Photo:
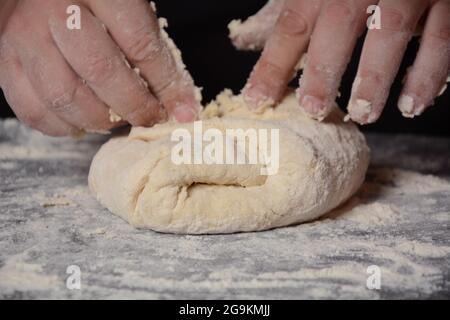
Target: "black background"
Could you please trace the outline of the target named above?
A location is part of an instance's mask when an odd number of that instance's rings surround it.
[[[239,52],[235,50],[228,39],[228,32],[227,25],[230,20],[237,18],[243,19],[257,11],[267,1],[263,0],[231,0],[226,1],[194,0],[185,1],[175,0],[156,0],[158,14],[169,19],[169,33],[183,53],[183,58],[197,85],[203,87],[204,102],[208,102],[224,88],[228,87],[237,92],[242,88],[259,54],[247,52]],[[397,108],[397,101],[401,86],[401,80],[405,74],[406,68],[412,64],[418,47],[418,42],[414,39],[410,45],[382,116],[377,123],[363,127],[363,131],[373,131],[395,133],[417,133],[450,136],[450,90],[436,100],[435,106],[431,107],[421,116],[412,120],[403,118]],[[341,106],[346,106],[350,93],[351,87],[357,68],[358,60],[362,45],[361,38],[352,60],[343,79],[341,90],[342,96],[338,101]],[[14,115],[0,93],[0,117],[8,117]]]

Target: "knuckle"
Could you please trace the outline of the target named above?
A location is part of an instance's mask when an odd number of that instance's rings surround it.
[[[6,41],[0,39],[0,66],[2,65],[6,65],[7,60],[8,62],[7,55],[8,57],[7,49],[7,45]]]
[[[398,32],[403,31],[407,28],[406,23],[406,19],[404,15],[401,11],[396,8],[391,7],[387,6],[383,6],[380,10],[381,14],[381,28],[387,30],[394,31]],[[412,25],[411,28],[412,30]]]
[[[263,57],[258,64],[258,68],[257,72],[259,73],[259,78],[266,82],[273,87],[274,85],[278,86],[280,82],[280,79],[283,79],[285,75],[285,70],[274,62],[268,59],[264,58]]]
[[[171,90],[170,89],[174,87],[179,83],[178,78],[178,74],[176,70],[168,70],[163,80],[160,80],[159,83],[155,84],[152,86],[154,91],[157,95],[162,95],[166,92]]]
[[[309,65],[309,70],[310,75],[314,77],[319,78],[328,83],[333,83],[334,79],[336,78],[336,74],[338,74],[344,71],[342,71],[343,67],[340,68],[332,64],[332,63],[320,61],[312,61]]]
[[[54,110],[58,112],[65,112],[69,111],[73,109],[75,97],[77,90],[77,86],[73,86],[69,87],[60,87],[50,92],[48,97],[44,100]]]
[[[11,63],[11,58],[5,57],[7,56],[2,56],[0,51],[0,70],[4,70],[8,68],[8,67]],[[1,51],[1,47],[0,49]]]
[[[96,53],[91,55],[86,58],[85,65],[85,71],[83,75],[84,79],[90,82],[99,83],[103,82],[108,79],[113,75],[114,67],[114,60],[112,57],[108,57],[100,53]]]
[[[327,6],[325,6],[324,11],[324,15],[327,20],[328,21],[333,24],[341,24],[345,23],[346,24],[350,23],[355,20],[355,10],[352,9],[352,5],[347,1],[341,1],[343,0],[338,1],[334,0],[334,1],[329,2]]]
[[[159,110],[160,106],[158,105],[157,101],[149,98],[147,99],[141,104],[130,110],[127,116],[127,121],[129,121],[132,125],[137,126],[148,126],[153,124],[157,120],[156,117],[155,110]]]
[[[15,12],[8,18],[7,23],[5,26],[5,32],[11,35],[16,35],[20,37],[29,35],[32,31],[30,28],[30,23],[23,23],[23,21],[27,21],[28,18],[19,10],[15,10]]]
[[[277,24],[277,28],[279,33],[283,35],[287,35],[292,36],[300,35],[306,33],[308,30],[308,20],[301,14],[291,9],[287,9],[280,14]]]
[[[437,38],[444,41],[448,43],[450,40],[450,25],[448,17],[450,16],[450,0],[440,0],[435,3],[432,8],[428,19],[434,19],[433,27],[430,27],[429,35],[432,37]]]
[[[126,46],[126,52],[132,62],[137,63],[142,62],[149,61],[153,60],[156,55],[161,51],[162,47],[159,42],[155,36],[151,31],[147,30],[138,30],[131,38],[130,36],[129,42]]]
[[[359,74],[360,78],[364,81],[370,82],[378,85],[384,82],[385,82],[386,77],[386,73],[381,71],[382,70],[377,70],[373,68],[369,68],[369,69],[362,70]]]
[[[46,115],[42,110],[35,108],[31,108],[25,112],[21,113],[18,116],[25,124],[34,129],[39,129],[44,121],[44,119]]]
[[[20,98],[21,97],[10,87],[5,89],[4,94],[7,102],[11,107],[18,118],[24,123],[30,127],[36,129],[40,127],[43,122],[46,115],[45,110],[36,106],[32,106],[26,105],[26,101]]]
[[[16,70],[20,67],[20,63],[18,57],[13,48],[13,46],[10,42],[5,39],[0,39],[0,71],[3,70]]]
[[[430,32],[430,36],[444,41],[446,43],[450,41],[450,26],[445,26],[438,28],[434,31],[432,31]]]
[[[432,4],[434,7],[435,8],[440,11],[449,12],[450,10],[450,0],[433,0]]]
[[[12,57],[1,57],[0,55],[0,87],[3,87],[8,78],[14,78],[18,76],[17,71],[20,66],[20,64],[18,60]]]

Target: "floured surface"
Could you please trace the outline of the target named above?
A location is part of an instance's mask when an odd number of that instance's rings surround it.
[[[401,136],[369,135],[368,140],[372,150],[372,165],[362,190],[341,208],[317,222],[257,233],[208,236],[178,236],[134,229],[102,208],[89,193],[86,180],[91,158],[105,138],[90,137],[74,142],[45,138],[20,126],[14,121],[0,123],[0,298],[238,298],[426,298],[449,298],[450,284],[449,272],[450,258],[449,222],[450,218],[450,139]],[[66,289],[66,267],[77,264],[81,269],[81,291]],[[382,269],[381,291],[366,289],[367,267],[374,264]]]

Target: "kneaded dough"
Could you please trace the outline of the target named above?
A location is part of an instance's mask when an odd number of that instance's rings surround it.
[[[240,96],[233,96],[230,90],[226,90],[202,112],[203,127],[216,128],[222,131],[231,128],[279,129],[280,144],[279,151],[279,169],[276,175],[261,176],[260,165],[227,165],[219,164],[175,165],[171,159],[171,150],[175,143],[170,140],[172,130],[182,127],[192,131],[193,124],[164,123],[150,128],[133,128],[128,137],[117,137],[104,144],[93,160],[89,176],[90,188],[101,204],[137,228],[146,228],[162,232],[189,234],[205,234],[263,230],[313,220],[338,206],[354,194],[363,182],[369,161],[369,149],[363,136],[354,124],[343,122],[343,114],[336,106],[325,122],[317,122],[302,114],[293,93],[289,93],[277,107],[262,110],[258,113],[250,112]]]

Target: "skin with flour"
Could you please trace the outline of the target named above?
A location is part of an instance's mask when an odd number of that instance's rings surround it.
[[[317,122],[299,112],[294,94],[288,94],[276,108],[268,108],[258,113],[250,112],[242,97],[232,96],[231,91],[225,91],[201,113],[204,126],[224,131],[231,128],[279,129],[280,144],[279,149],[279,169],[277,174],[266,176],[260,174],[260,164],[230,165],[219,164],[175,165],[171,158],[171,150],[175,144],[170,138],[172,132],[181,125],[173,123],[160,124],[152,128],[134,128],[128,137],[113,138],[101,148],[92,162],[89,178],[90,188],[100,202],[112,212],[138,228],[146,228],[163,232],[194,234],[221,233],[263,230],[313,220],[338,206],[355,193],[363,182],[369,161],[369,150],[363,136],[354,124],[343,122],[343,115],[336,107],[326,122]],[[194,124],[186,124],[181,126],[192,132]]]
[[[111,129],[128,123],[135,126],[147,126],[173,118],[180,122],[188,122],[195,119],[200,107],[200,95],[190,75],[180,62],[179,53],[163,29],[168,23],[163,19],[157,19],[155,5],[145,0],[49,0],[45,1],[23,0],[1,0],[0,5],[0,85],[9,104],[19,119],[29,126],[51,136],[78,136],[81,131],[105,133]],[[81,29],[72,30],[66,26],[71,6],[78,6]]]
[[[308,52],[308,59],[297,90],[299,107],[313,118],[320,120],[326,118],[339,94],[339,89],[342,77],[353,53],[358,39],[366,31],[369,14],[377,8],[380,27],[368,30],[348,105],[349,119],[361,124],[373,123],[380,117],[409,42],[414,35],[421,34],[421,44],[414,63],[410,68],[404,80],[403,89],[398,101],[398,108],[405,117],[411,118],[421,115],[446,90],[446,80],[450,71],[450,1],[445,0],[269,0],[265,7],[256,14],[245,21],[235,20],[230,23],[230,37],[237,48],[247,50],[262,50],[261,56],[242,92],[250,106],[256,106],[268,100],[279,101],[287,85],[295,74],[295,67],[303,54]]]

